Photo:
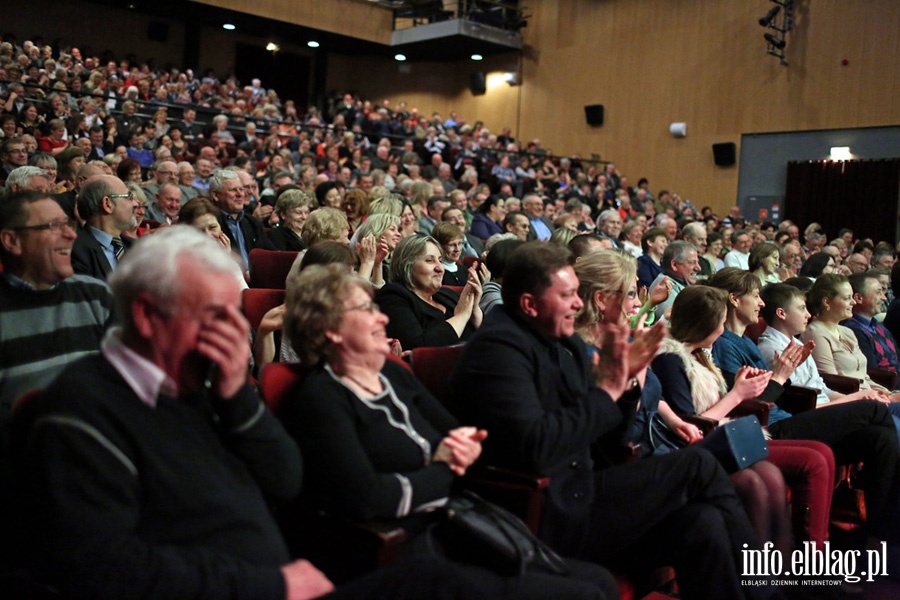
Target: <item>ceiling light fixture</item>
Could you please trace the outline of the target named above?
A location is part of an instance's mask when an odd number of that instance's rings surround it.
[[[307,42],[307,46],[311,48],[316,48],[320,47],[320,43],[316,41],[312,40]]]
[[[236,25],[230,23],[226,23],[222,25],[223,29],[231,31],[236,29]]]
[[[472,54],[470,58],[471,58],[472,61],[479,61],[483,60],[483,56],[480,54]]]
[[[399,54],[399,53],[394,56],[395,61],[402,62],[407,60],[407,57],[403,54]]]

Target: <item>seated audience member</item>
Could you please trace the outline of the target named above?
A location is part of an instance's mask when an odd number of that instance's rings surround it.
[[[832,274],[837,273],[837,266],[833,257],[828,254],[820,252],[809,257],[803,264],[798,273],[799,276],[806,277],[813,281],[817,280],[822,274]]]
[[[502,224],[507,214],[504,197],[496,195],[492,195],[480,205],[474,215],[470,231],[473,235],[479,239],[486,240],[495,234],[505,232]]]
[[[316,597],[334,590],[332,583],[306,560],[292,561],[270,510],[270,503],[290,499],[300,490],[302,467],[297,447],[247,383],[248,327],[240,312],[240,288],[227,277],[233,261],[210,240],[186,227],[171,227],[142,241],[110,281],[124,325],[106,335],[100,355],[85,358],[67,368],[54,383],[17,415],[15,427],[21,548],[36,577],[68,596],[115,599],[135,596],[164,599],[178,597],[257,598]],[[348,586],[348,597],[380,597],[413,575],[408,571],[401,577],[383,575]]]
[[[528,240],[540,240],[544,241],[548,240],[554,228],[551,220],[544,215],[544,203],[540,196],[535,194],[528,194],[522,200],[522,211],[529,217],[530,230],[528,236]]]
[[[379,290],[389,278],[389,268],[392,254],[400,241],[400,218],[391,214],[376,214],[368,217],[357,230],[350,242],[350,246],[357,254],[359,258],[358,274],[369,281]]]
[[[725,267],[735,267],[745,270],[749,270],[749,251],[751,246],[752,240],[749,233],[740,229],[735,229],[730,236],[732,249],[724,256],[724,263]]]
[[[845,264],[849,269],[851,273],[859,273],[867,271],[870,265],[870,258],[865,253],[859,252],[854,252],[853,254],[849,255],[845,261]]]
[[[458,226],[447,223],[438,223],[432,231],[432,235],[441,248],[441,263],[444,268],[443,285],[464,287],[468,279],[468,271],[461,261],[461,254],[463,242],[463,235]]]
[[[229,170],[219,170],[209,178],[209,195],[214,204],[220,209],[219,222],[222,230],[228,237],[231,243],[231,249],[240,256],[245,270],[249,268],[249,251],[256,248],[271,250],[276,249],[265,233],[262,223],[257,219],[245,213],[244,206],[243,186],[236,172]]]
[[[502,294],[502,285],[506,262],[510,254],[525,241],[517,238],[508,240],[502,240],[494,244],[484,259],[484,263],[491,275],[491,279],[483,284],[483,293],[479,304],[485,316],[491,309],[503,303]]]
[[[302,364],[309,366],[309,373],[286,402],[284,422],[302,449],[307,475],[305,502],[337,516],[353,520],[372,520],[404,523],[414,519],[417,524],[406,544],[421,546],[425,535],[441,536],[441,528],[422,528],[423,523],[438,521],[440,513],[426,514],[427,508],[447,500],[454,483],[479,456],[486,431],[460,425],[407,370],[386,359],[392,344],[386,333],[388,319],[373,302],[371,286],[339,265],[305,268],[289,286],[285,330]],[[455,563],[467,583],[492,598],[535,598],[617,597],[617,589],[608,572],[596,566],[567,561],[571,576],[558,576],[527,570],[521,575],[506,577],[479,565]],[[464,559],[471,549],[448,540],[441,553],[449,560]],[[397,428],[396,415],[402,415],[403,425]]]
[[[349,244],[349,226],[346,219],[346,214],[338,209],[330,207],[323,207],[312,211],[308,217],[301,233],[301,238],[305,246],[309,248],[321,241],[338,241],[345,244]]]
[[[502,225],[504,232],[515,234],[521,241],[527,241],[531,230],[531,224],[529,218],[524,212],[518,211],[512,211],[507,213]]]
[[[85,226],[78,231],[77,237],[71,251],[71,259],[73,270],[77,273],[105,280],[113,271],[134,240],[121,234],[136,227],[136,205],[135,196],[119,178],[108,175],[98,175],[85,182],[78,197],[78,214],[85,222]]]
[[[615,249],[621,249],[622,247],[618,238],[622,228],[622,217],[616,209],[607,209],[598,216],[597,223],[598,236],[609,239]]]
[[[163,183],[158,188],[153,201],[146,208],[146,216],[162,225],[170,225],[177,222],[179,213],[182,207],[182,194],[180,189],[175,183]]]
[[[643,254],[637,259],[638,263],[637,274],[639,287],[649,287],[659,274],[663,272],[662,260],[665,250],[669,243],[665,231],[659,228],[651,228],[642,235],[641,242],[641,246],[643,250]]]
[[[448,200],[442,196],[432,196],[427,199],[421,216],[418,221],[418,233],[431,236],[431,232],[438,223],[444,210],[451,206]]]
[[[197,197],[187,202],[182,208],[179,214],[178,224],[190,226],[211,238],[234,258],[232,272],[241,289],[246,289],[249,285],[236,255],[231,252],[231,243],[228,237],[222,230],[218,220],[219,210],[211,201],[204,197]]]
[[[135,224],[134,228],[122,232],[122,236],[136,239],[151,232],[152,230],[150,224],[144,221],[148,204],[146,195],[143,188],[133,182],[125,184],[129,191],[133,193],[135,201]]]
[[[366,193],[359,189],[350,189],[345,194],[340,207],[347,215],[349,225],[352,233],[358,228],[368,212],[368,197]]]
[[[583,342],[574,333],[575,314],[583,307],[568,251],[555,245],[532,242],[519,247],[509,258],[504,274],[503,306],[495,308],[464,350],[451,379],[460,418],[492,432],[484,442],[484,459],[491,464],[549,477],[540,536],[560,553],[605,564],[640,564],[645,568],[674,563],[680,592],[688,598],[745,596],[738,576],[741,548],[757,546],[752,527],[724,471],[710,454],[695,447],[660,457],[609,468],[593,464],[591,445],[629,421],[641,394],[639,380],[659,342],[648,337],[628,362],[627,330],[616,311],[611,309],[602,327],[609,338],[601,351],[603,368],[592,368]],[[764,587],[750,589],[749,597],[768,597],[773,591]]]
[[[888,370],[897,373],[900,369],[897,353],[896,342],[892,334],[881,324],[876,321],[875,317],[881,310],[885,297],[881,284],[871,271],[851,275],[848,279],[853,292],[852,316],[848,319],[844,320],[839,323],[848,328],[855,334],[860,350],[866,359],[868,367]]]
[[[439,244],[430,236],[418,236],[403,239],[395,249],[390,268],[391,281],[379,291],[376,298],[380,307],[390,319],[387,329],[389,336],[399,340],[404,350],[409,350],[423,346],[446,346],[466,341],[481,324],[482,314],[479,304],[482,293],[481,283],[473,267],[468,270],[468,280],[461,294],[452,290],[442,289],[444,270],[441,260],[441,250]]]
[[[698,250],[698,254],[701,259],[699,262],[700,270],[697,276],[697,280],[705,280],[714,273],[709,263],[702,259],[707,249],[707,243],[708,235],[705,225],[699,222],[686,223],[682,230],[682,240],[694,245]]]
[[[624,250],[636,259],[642,255],[643,251],[641,245],[641,239],[646,228],[640,221],[633,220],[624,225],[623,232],[624,239],[622,245]]]
[[[113,314],[112,297],[106,285],[96,279],[73,274],[70,252],[76,238],[75,224],[46,192],[20,191],[9,195],[0,202],[0,258],[4,267],[0,277],[0,430],[5,427],[15,401],[25,392],[44,387],[70,363],[86,355],[98,352],[103,334],[112,321]]]
[[[710,276],[714,275],[719,270],[724,268],[724,262],[720,256],[724,246],[722,235],[719,232],[707,231],[707,243],[706,252],[700,257],[708,263],[710,271]]]
[[[558,227],[553,232],[548,242],[551,243],[556,244],[564,248],[567,248],[572,239],[573,239],[579,235],[577,230],[564,227]],[[602,242],[612,245],[612,241],[608,238],[600,238]]]
[[[23,166],[15,169],[10,173],[6,180],[3,192],[9,194],[28,190],[46,193],[50,192],[50,179],[46,171],[40,167],[28,166]]]
[[[456,225],[463,233],[463,241],[462,256],[470,256],[476,258],[480,257],[484,252],[484,242],[480,239],[466,231],[466,223],[464,214],[462,210],[455,206],[451,206],[444,210],[441,216],[441,223],[447,222]]]
[[[655,322],[664,319],[666,311],[670,308],[675,298],[686,286],[695,284],[697,275],[700,269],[698,253],[696,247],[686,241],[675,241],[668,244],[663,254],[662,261],[664,269],[654,280],[647,290],[652,294],[658,286],[665,285],[669,287],[669,293],[665,300],[656,305],[655,312]]]
[[[753,247],[749,254],[748,264],[749,270],[755,274],[759,279],[762,286],[773,283],[780,283],[781,279],[779,275],[780,259],[780,252],[778,248],[775,244],[768,242],[763,242]]]
[[[310,214],[310,207],[313,201],[302,189],[289,189],[283,191],[279,194],[273,211],[278,215],[279,226],[270,229],[267,234],[275,249],[285,251],[299,251],[305,249],[301,236],[303,228]]]
[[[815,318],[801,336],[801,340],[814,342],[815,348],[812,353],[818,369],[822,373],[843,375],[861,380],[860,389],[875,390],[882,392],[891,392],[873,381],[867,373],[868,360],[861,350],[854,331],[843,324],[853,317],[854,295],[852,287],[847,278],[841,275],[827,274],[819,277],[807,294],[807,305],[810,312]]]

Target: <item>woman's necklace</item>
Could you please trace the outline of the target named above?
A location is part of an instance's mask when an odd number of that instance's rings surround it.
[[[348,380],[353,383],[372,396],[376,396],[382,393],[383,389],[378,389],[376,390],[369,386],[364,384],[351,375],[345,373],[342,377]],[[379,382],[380,385],[380,379]]]

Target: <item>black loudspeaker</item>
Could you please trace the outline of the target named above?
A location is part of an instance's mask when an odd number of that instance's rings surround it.
[[[483,72],[475,72],[470,75],[470,88],[473,95],[484,95],[486,92],[486,74]]]
[[[598,105],[586,105],[584,108],[587,124],[593,126],[602,126],[604,121],[604,105],[596,104]]]
[[[169,30],[169,26],[165,23],[155,21],[151,21],[148,23],[147,36],[150,41],[165,42],[168,40]]]
[[[731,142],[726,143],[712,144],[715,165],[720,166],[733,166],[736,161],[736,148],[735,143]]]

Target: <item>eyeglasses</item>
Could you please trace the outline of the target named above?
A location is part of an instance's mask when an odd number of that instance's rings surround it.
[[[141,209],[146,209],[148,205],[147,203],[137,203],[139,204],[135,204],[135,208],[140,210]]]
[[[134,194],[133,192],[129,192],[125,194],[109,194],[106,196],[110,199],[112,199],[125,198],[133,200],[134,198]]]
[[[62,233],[65,227],[75,230],[77,223],[74,219],[60,219],[51,222],[35,225],[23,226],[12,228],[15,231],[36,230],[34,231],[45,230],[49,230],[56,234]]]
[[[375,313],[380,312],[380,308],[375,302],[371,300],[363,304],[357,306],[345,308],[343,312],[360,311]]]

